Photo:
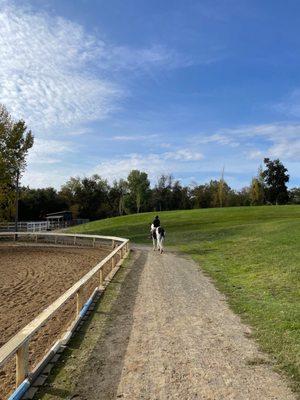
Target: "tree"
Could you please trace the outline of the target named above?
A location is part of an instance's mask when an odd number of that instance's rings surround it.
[[[300,204],[300,187],[296,188],[297,187],[293,188],[289,191],[289,197],[292,204]]]
[[[126,180],[122,179],[118,180],[120,181],[114,181],[112,186],[109,191],[109,197],[111,206],[113,211],[113,215],[121,215],[125,214],[127,210],[126,209],[125,202],[126,196],[128,193],[128,184]]]
[[[136,170],[132,170],[129,174],[127,179],[130,199],[135,206],[135,210],[138,214],[140,212],[142,207],[146,205],[146,201],[149,197],[150,193],[150,184],[147,173]]]
[[[250,206],[251,204],[251,202],[250,187],[245,187],[240,190],[236,192],[234,192],[234,194],[229,202],[229,206]]]
[[[0,194],[2,217],[5,216],[5,210],[12,208],[12,201],[15,200],[15,205],[16,221],[18,218],[18,207],[19,185],[19,181],[26,166],[26,159],[29,149],[33,146],[34,138],[31,131],[27,129],[26,123],[22,120],[14,121],[4,106],[0,104],[0,189]]]
[[[158,211],[168,210],[172,208],[172,193],[173,179],[172,175],[170,175],[162,174],[158,179],[157,183],[152,191],[152,198],[154,209]]]
[[[264,180],[265,186],[266,199],[272,204],[286,204],[289,198],[288,194],[288,190],[286,184],[289,180],[289,176],[287,173],[288,171],[280,161],[279,159],[273,160],[273,161],[268,158],[264,158],[264,163],[266,166],[265,170],[262,171],[262,176]]]
[[[96,174],[90,177],[80,178],[72,178],[61,188],[60,195],[67,203],[71,211],[76,211],[79,218],[87,218],[92,220],[105,218],[113,213],[109,199],[109,186],[106,180],[102,179],[99,175]]]
[[[212,200],[212,194],[211,192],[208,184],[198,185],[195,182],[191,190],[191,197],[192,207],[195,208],[206,208],[210,207]]]
[[[190,192],[188,187],[184,187],[181,185],[179,181],[175,181],[172,186],[172,190],[171,207],[172,210],[184,209],[188,209],[191,208],[190,196]]]
[[[68,208],[68,205],[65,199],[57,193],[57,191],[53,187],[38,189],[32,189],[28,188],[21,188],[20,193],[20,197],[19,206],[21,218],[20,219],[25,221],[32,220],[44,220],[47,213],[55,212],[64,210]]]
[[[264,192],[264,186],[262,181],[257,177],[256,177],[252,179],[250,190],[251,205],[262,205],[264,202],[265,195]]]
[[[218,184],[218,196],[219,206],[222,207],[223,207],[224,201],[224,188],[225,184],[224,177],[224,166],[221,174],[221,178]]]

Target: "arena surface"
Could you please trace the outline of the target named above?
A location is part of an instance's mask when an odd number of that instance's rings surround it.
[[[109,253],[110,249],[99,249],[80,247],[17,245],[6,245],[0,244],[0,347],[4,344],[15,334],[82,277]],[[69,324],[75,317],[76,304],[74,298],[56,314],[49,323],[36,334],[31,342],[30,351],[30,359],[32,366],[42,359],[44,354],[66,329]],[[14,387],[14,359],[0,373],[0,400],[5,399]],[[87,289],[86,298],[92,289],[92,283]],[[97,282],[94,281],[94,288]]]

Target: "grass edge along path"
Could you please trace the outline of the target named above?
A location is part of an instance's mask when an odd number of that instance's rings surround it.
[[[233,310],[241,316],[244,322],[250,324],[253,329],[253,334],[263,350],[268,352],[272,357],[275,369],[283,371],[290,379],[291,385],[296,393],[300,394],[300,206],[267,206],[263,207],[245,207],[214,209],[204,209],[166,212],[158,213],[167,232],[166,245],[174,246],[190,256],[200,264],[202,269],[211,276],[218,288],[227,295],[227,299]],[[127,237],[138,243],[148,243],[148,226],[156,213],[145,213],[95,221],[82,226],[73,228],[71,232],[106,234],[111,234]]]
[[[114,276],[101,297],[96,302],[95,307],[91,314],[84,322],[80,330],[76,332],[67,345],[60,358],[56,363],[49,375],[46,382],[40,387],[34,397],[34,400],[56,400],[76,398],[76,386],[79,382],[84,369],[88,367],[90,360],[94,355],[95,348],[105,341],[108,328],[114,316],[114,308],[120,294],[121,289],[128,275],[136,272],[132,269],[133,257],[130,253]]]

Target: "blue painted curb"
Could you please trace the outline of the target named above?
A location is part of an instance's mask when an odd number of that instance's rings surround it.
[[[25,393],[28,389],[30,387],[30,383],[28,379],[25,379],[18,387],[14,392],[9,398],[8,400],[20,400]]]
[[[81,310],[79,315],[80,315],[81,318],[85,315],[89,308],[94,298],[94,296],[91,296],[90,298],[85,304]]]

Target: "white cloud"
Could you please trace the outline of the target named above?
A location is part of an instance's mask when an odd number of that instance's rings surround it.
[[[220,129],[219,133],[228,137],[232,139],[232,138],[243,139],[243,138],[260,137],[265,138],[269,140],[278,140],[282,138],[287,138],[294,139],[300,137],[300,123],[288,123],[282,122],[280,123],[276,123],[255,125],[241,126],[242,127]]]
[[[296,161],[296,162],[300,161],[300,138],[296,140],[294,140],[291,144],[291,141],[284,139],[281,140],[277,143],[272,146],[268,149],[268,155],[271,157],[277,158],[281,158],[292,161]]]
[[[199,167],[198,162],[203,159],[203,154],[187,149],[183,149],[172,152],[158,153],[154,153],[146,155],[142,155],[134,153],[124,157],[120,156],[110,160],[105,160],[95,167],[90,173],[97,173],[111,181],[115,179],[126,178],[129,172],[133,169],[138,169],[147,172],[151,180],[153,181],[163,173],[189,172],[190,171],[199,171]]]
[[[35,139],[33,148],[29,151],[28,160],[28,164],[51,164],[60,163],[63,159],[67,153],[72,153],[74,152],[73,148],[73,144],[71,142],[55,140],[47,139]]]
[[[93,37],[86,34],[81,26],[61,18],[51,18],[44,14],[33,14],[16,7],[3,6],[0,13],[0,101],[4,103],[15,116],[24,118],[32,127],[47,128],[57,126],[68,126],[87,121],[104,118],[114,107],[114,101],[121,93],[120,89],[109,81],[101,79],[90,73],[85,72],[99,54],[99,47]]]
[[[41,166],[37,169],[30,166],[26,172],[26,173],[22,179],[22,185],[27,186],[34,188],[53,187],[58,189],[65,183],[70,176],[79,175],[74,173],[70,168],[66,169],[65,167],[58,167],[57,164],[53,164],[51,170],[49,169],[49,165],[45,165],[46,168],[41,168]]]
[[[128,90],[119,86],[114,79],[111,71],[128,70],[145,70],[162,66],[166,68],[178,64],[181,57],[173,51],[158,45],[145,48],[132,48],[124,46],[117,46],[87,33],[82,26],[60,17],[52,17],[45,13],[34,13],[3,1],[0,5],[0,102],[4,103],[15,117],[24,118],[31,127],[41,130],[57,127],[75,127],[89,121],[101,120],[118,107],[120,97],[127,95]]]
[[[252,160],[252,159],[254,160],[258,159],[262,159],[263,155],[262,151],[260,150],[251,150],[247,155],[248,158]]]
[[[153,134],[149,135],[124,135],[114,136],[113,135],[112,140],[117,141],[134,141],[145,140],[154,139],[158,137],[158,135],[156,134]]]
[[[247,152],[247,158],[254,159],[265,156],[282,158],[283,160],[290,161],[300,161],[300,153],[299,149],[300,137],[300,123],[283,123],[263,124],[232,128],[220,129],[218,133],[214,135],[205,137],[197,143],[209,143],[214,141],[220,144],[231,145],[235,143],[239,143],[245,147],[243,148],[251,147]],[[255,145],[256,149],[250,149]]]
[[[194,161],[199,158],[191,158],[191,154],[182,154],[179,152],[172,152],[174,153],[150,154],[148,155],[132,154],[126,157],[117,157],[111,160],[105,160],[93,169],[92,173],[98,173],[111,181],[114,179],[125,178],[132,169],[139,169],[147,172],[152,180],[163,173],[169,173],[181,170],[188,170],[191,163],[186,161]]]
[[[142,170],[148,172],[152,177],[162,172],[166,168],[166,164],[160,158],[158,155],[152,155],[144,156],[137,154],[132,154],[127,157],[117,157],[113,159],[103,161],[92,170],[91,173],[97,173],[111,181],[115,179],[126,178],[128,174],[131,170],[136,169]]]
[[[280,112],[286,115],[296,117],[300,117],[300,89],[294,89],[288,96],[287,95],[283,101],[272,106],[275,110]]]
[[[150,68],[158,66],[163,66],[167,68],[176,68],[189,65],[194,62],[174,51],[161,45],[152,45],[147,48],[131,48],[124,46],[112,46],[112,45],[103,43],[102,50],[103,48],[102,59],[102,67],[112,69],[116,71],[121,70],[132,70],[149,71]]]
[[[175,151],[169,152],[167,152],[163,154],[163,158],[167,160],[189,161],[198,161],[203,159],[203,154],[197,151],[193,151],[189,149],[180,149]]]
[[[228,145],[232,147],[236,147],[240,144],[228,135],[224,134],[216,133],[217,134],[208,135],[210,136],[197,137],[192,140],[194,140],[196,139],[197,144],[203,144],[216,143],[222,145]]]

